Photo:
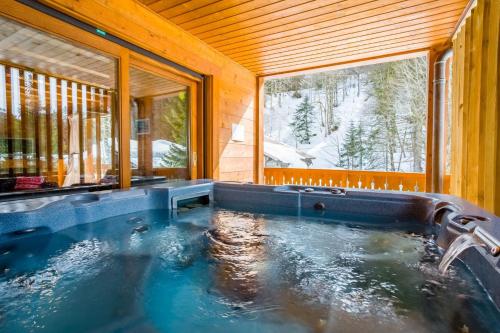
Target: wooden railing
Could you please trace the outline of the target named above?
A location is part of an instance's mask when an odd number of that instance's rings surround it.
[[[264,168],[264,183],[270,185],[278,185],[291,184],[313,186],[324,186],[354,188],[378,190],[386,190],[409,191],[421,192],[425,191],[425,186],[426,178],[424,173],[409,173],[391,172],[369,171],[324,169],[307,169],[285,168]],[[449,189],[449,177],[445,177],[445,189]]]

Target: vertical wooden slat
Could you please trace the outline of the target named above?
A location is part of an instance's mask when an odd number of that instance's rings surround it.
[[[35,73],[27,71],[24,72],[25,90],[25,103],[27,111],[29,118],[29,126],[28,130],[30,138],[32,141],[32,153],[35,159],[34,174],[36,175],[40,175],[40,140],[39,135],[38,112],[38,108],[34,102],[37,98],[38,92],[35,88],[34,84],[35,78]]]
[[[464,40],[463,44],[464,52],[463,77],[463,85],[461,91],[462,119],[461,133],[460,133],[462,142],[467,142],[467,126],[469,118],[470,86],[470,64],[471,26],[471,21],[470,17],[466,19],[465,28]],[[463,175],[461,183],[461,192],[463,197],[467,198],[468,184],[466,177],[467,173],[468,149],[469,148],[467,144],[462,144],[461,156],[462,162],[460,174]]]
[[[14,174],[24,174],[24,154],[23,150],[24,146],[23,141],[24,136],[23,130],[22,117],[23,110],[21,96],[22,77],[21,72],[18,68],[10,67],[11,81],[11,104],[12,114],[10,127],[12,126],[11,136],[13,149],[13,154],[18,155],[20,152],[22,160],[21,163],[13,155],[12,157],[14,164],[15,162]],[[22,164],[22,168],[17,167]]]
[[[40,174],[43,175],[47,172],[47,138],[46,133],[47,129],[46,122],[46,107],[45,76],[41,74],[37,74],[37,91],[38,95],[37,110],[37,122],[39,132],[37,136],[38,143],[39,147],[39,153],[40,159],[39,163],[40,167]],[[44,161],[42,164],[41,158],[43,157]]]
[[[450,185],[450,193],[456,193],[458,187],[457,166],[458,162],[453,160],[457,156],[456,152],[458,148],[458,130],[459,126],[458,113],[456,110],[458,110],[458,90],[459,92],[457,81],[458,83],[458,62],[460,61],[459,50],[459,38],[455,38],[453,41],[453,51],[452,68],[451,72],[452,78],[451,86],[452,90],[451,96],[452,100],[451,127],[450,160],[451,158],[450,173],[451,178]]]
[[[484,1],[479,1],[477,7],[472,10],[472,14],[470,18],[470,25],[471,35],[469,51],[470,55],[469,64],[469,82],[468,105],[466,134],[467,142],[467,168],[466,179],[467,187],[466,198],[476,204],[482,204],[482,198],[479,197],[479,190],[478,175],[480,162],[479,162],[480,126],[480,115],[481,75],[481,64],[482,44],[483,40],[482,35],[482,29],[484,9]]]
[[[28,152],[27,145],[28,133],[28,118],[26,104],[26,100],[27,98],[26,93],[22,94],[21,95],[19,91],[20,97],[19,95],[21,126],[21,138],[22,166],[22,174],[24,175],[28,174],[28,162],[27,158]],[[19,90],[26,86],[26,82],[24,75],[24,69],[23,73],[19,72]]]
[[[84,121],[86,122],[87,116],[87,86],[83,84],[80,85],[81,107],[79,114],[79,141],[80,167],[81,173],[85,177],[86,170],[85,167],[85,162],[83,153],[85,149],[85,144],[86,136],[85,131],[86,125]]]
[[[0,130],[2,131],[3,135],[0,139],[7,141],[8,137],[7,118],[8,111],[7,100],[7,93],[6,74],[6,70],[5,66],[0,64],[0,113],[2,117],[6,120],[1,124]],[[1,164],[0,172],[2,175],[8,172],[8,166],[6,165],[8,162],[8,158],[4,158],[4,162],[0,162]],[[8,151],[5,152],[8,153]]]
[[[6,114],[7,122],[7,151],[8,171],[9,177],[14,177],[13,159],[13,155],[14,149],[12,140],[13,136],[13,128],[12,123],[13,125],[12,104],[12,91],[8,88],[6,94],[7,100],[6,98],[7,104],[7,116]],[[11,75],[8,73],[6,80],[11,79]]]
[[[63,148],[63,126],[62,103],[62,91],[61,94],[61,98],[57,98],[57,87],[58,83],[62,87],[61,80],[57,79],[55,81],[56,85],[55,89],[56,101],[55,100],[57,123],[57,152],[58,156],[57,165],[57,173],[58,185],[62,187],[64,180],[64,171]]]
[[[96,168],[97,182],[99,182],[102,176],[101,171],[102,171],[101,166],[102,159],[101,154],[101,125],[102,105],[102,101],[100,98],[96,102],[96,93],[94,88],[94,102],[93,100],[94,105],[95,129],[96,158],[96,163],[95,161]],[[99,93],[97,96],[101,96]]]
[[[454,161],[457,165],[457,176],[456,193],[462,194],[463,185],[463,181],[461,177],[463,169],[463,165],[465,162],[462,152],[463,150],[463,136],[462,129],[464,125],[464,101],[463,92],[464,88],[465,54],[465,31],[461,31],[459,38],[459,55],[457,71],[457,107],[456,111],[457,117],[457,127],[456,131],[457,135],[457,152],[455,156],[456,160]]]
[[[52,176],[53,169],[52,156],[52,134],[51,111],[52,107],[51,105],[50,90],[50,86],[49,79],[47,76],[45,79],[45,96],[46,106],[45,110],[46,116],[46,145],[47,153],[46,151],[47,167],[47,172],[49,176]]]
[[[500,216],[500,113],[499,109],[500,105],[500,45],[500,1],[492,1],[490,0],[485,2],[485,19],[483,41],[484,48],[482,60],[483,64],[482,73],[483,86],[488,88],[482,90],[481,100],[484,102],[483,112],[484,130],[482,145],[482,154],[484,166],[481,168],[479,176],[482,177],[482,183],[484,187],[484,207]]]

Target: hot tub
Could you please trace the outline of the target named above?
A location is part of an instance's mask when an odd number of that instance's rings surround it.
[[[361,332],[500,332],[500,265],[496,247],[500,236],[500,222],[498,218],[458,198],[441,195],[293,186],[265,186],[203,180],[139,187],[124,191],[109,191],[0,203],[0,332]],[[457,249],[458,258],[443,275],[438,269],[442,253],[451,246]]]

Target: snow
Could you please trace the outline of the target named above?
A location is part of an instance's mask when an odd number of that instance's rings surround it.
[[[303,168],[307,168],[307,165],[304,160],[306,158],[310,158],[313,157],[295,148],[290,146],[273,140],[265,137],[264,146],[264,155],[280,161],[284,163],[290,164],[290,167]]]
[[[294,97],[292,91],[275,94],[266,94],[265,98],[264,123],[264,134],[269,140],[264,142],[264,150],[270,152],[278,149],[270,140],[293,148],[298,151],[304,152],[314,157],[309,168],[318,169],[339,169],[340,149],[345,147],[344,143],[352,123],[357,129],[359,124],[363,129],[365,144],[373,139],[368,135],[375,134],[374,148],[370,153],[372,164],[368,167],[374,170],[384,170],[389,167],[387,160],[388,156],[387,150],[384,146],[385,135],[380,118],[376,118],[374,111],[378,103],[372,93],[372,84],[369,78],[369,70],[358,72],[360,76],[345,80],[336,88],[338,105],[333,108],[333,120],[331,124],[339,127],[327,135],[326,128],[322,123],[321,100],[324,104],[326,100],[325,90],[307,82],[311,77],[305,76],[301,84],[305,88],[296,92]],[[412,92],[419,93],[420,89],[414,85],[413,81],[406,83],[403,79],[397,83],[400,90],[391,92],[394,96],[397,127],[395,137],[396,143],[393,157],[395,169],[402,172],[420,172],[415,169],[411,132],[413,124],[409,119],[411,110],[408,95]],[[298,144],[291,125],[294,118],[294,113],[307,96],[313,106],[313,120],[312,131],[314,135],[308,144]],[[290,167],[303,168],[305,163],[296,157],[289,157]],[[419,159],[425,164],[425,146]],[[425,101],[423,101],[421,111],[425,113]],[[278,84],[274,90],[279,91],[283,87]],[[425,138],[425,128],[419,137]],[[421,142],[413,141],[413,144],[422,144]],[[374,125],[377,130],[379,134],[373,131]],[[298,153],[290,151],[290,156]],[[309,82],[319,82],[313,80]]]
[[[338,149],[348,128],[352,120],[355,124],[362,118],[363,110],[369,106],[370,101],[365,91],[362,89],[358,98],[357,94],[357,87],[351,87],[348,91],[348,95],[345,99],[335,110],[335,118],[340,122],[339,127],[335,132],[327,136],[323,133],[320,125],[321,121],[319,105],[314,104],[315,123],[314,130],[315,135],[311,140],[311,144],[297,144],[297,148],[314,157],[313,164],[309,167],[319,169],[323,168],[330,169],[340,169],[335,165],[338,160]],[[273,97],[273,109],[268,108],[270,105],[269,96],[267,96],[265,113],[265,118],[270,120],[272,124],[266,121],[265,135],[271,140],[284,144],[291,147],[296,145],[290,124],[292,122],[294,110],[296,109],[306,95],[314,102],[313,94],[317,94],[320,92],[307,89],[301,90],[302,98],[294,98],[289,94],[283,94],[281,107],[278,104],[278,97]],[[305,163],[299,159],[290,157],[290,168],[301,168],[305,167]],[[274,151],[278,149],[275,145],[268,140],[264,142],[264,151]]]
[[[164,155],[168,153],[173,146],[176,146],[184,150],[186,149],[186,147],[172,142],[164,139],[161,139],[152,141],[153,166],[155,168],[163,167],[161,161]],[[137,166],[138,160],[138,141],[131,138],[130,145],[130,157],[132,165]]]

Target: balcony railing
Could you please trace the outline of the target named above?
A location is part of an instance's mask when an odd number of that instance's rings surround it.
[[[278,168],[264,168],[264,183],[270,185],[280,185],[291,184],[313,186],[324,186],[353,188],[377,190],[387,190],[423,192],[425,189],[426,178],[425,173],[410,173],[350,170],[314,169]],[[445,189],[449,189],[449,177],[445,177]]]

